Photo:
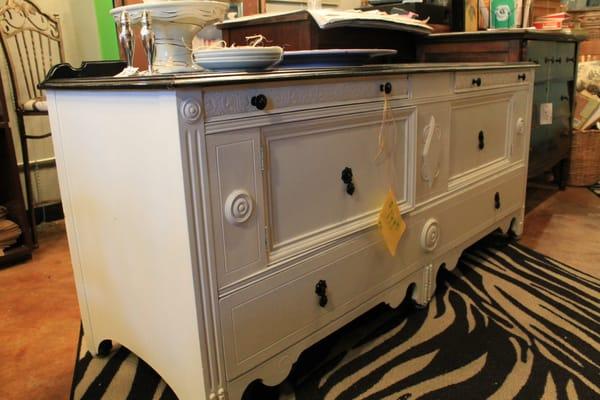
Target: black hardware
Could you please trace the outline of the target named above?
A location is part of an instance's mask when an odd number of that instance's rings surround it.
[[[562,57],[559,57],[555,59],[556,63],[559,63],[559,65],[562,61]]]
[[[347,185],[346,190],[346,191],[349,195],[353,195],[355,191],[355,186],[353,182],[353,173],[351,168],[347,167],[345,167],[342,172],[341,174],[341,178],[343,182]]]
[[[495,209],[500,209],[501,205],[500,199],[500,195],[499,192],[496,192],[494,196],[494,203]]]
[[[569,97],[564,95],[561,95],[560,98],[561,101],[568,101],[569,99]]]
[[[481,82],[482,84],[481,78],[477,77],[479,78],[473,79],[472,80],[472,86],[479,86],[477,87],[481,86]]]
[[[554,63],[554,58],[552,57],[553,58],[549,57],[545,57],[544,61],[547,65],[549,63]]]
[[[262,110],[266,108],[267,104],[267,98],[264,94],[260,94],[251,98],[251,105],[256,107],[258,110]]]
[[[381,92],[385,92],[385,94],[390,94],[392,90],[392,84],[389,82],[384,83],[386,84],[381,84],[380,86],[380,90]]]
[[[324,307],[328,304],[328,300],[326,292],[327,288],[327,284],[325,280],[319,280],[315,288],[315,292],[319,298],[319,306]]]
[[[478,135],[479,144],[478,145],[479,150],[483,150],[485,146],[485,142],[484,133],[483,131],[480,131]]]
[[[351,168],[347,167],[345,167],[342,172],[341,177],[342,181],[346,184],[348,184],[352,182],[353,177],[353,173]]]
[[[524,72],[523,74],[519,74],[518,76],[518,80],[520,80],[525,81],[526,79],[526,75]]]
[[[566,57],[565,62],[568,63],[568,62],[575,63],[575,58],[573,57]]]
[[[351,182],[347,184],[346,192],[350,195],[354,195],[353,194],[355,191],[355,186],[353,182]]]

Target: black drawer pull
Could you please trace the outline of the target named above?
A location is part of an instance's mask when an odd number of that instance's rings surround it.
[[[500,196],[499,192],[496,192],[494,196],[494,205],[495,209],[500,209],[501,205]]]
[[[481,77],[480,79],[479,77],[477,78],[472,79],[472,86],[475,86],[480,87],[482,83]]]
[[[539,64],[539,60],[535,59],[533,59],[529,58],[528,61],[531,62],[538,64]]]
[[[518,80],[525,81],[526,79],[526,75],[524,72],[523,74],[519,74],[518,76]]]
[[[560,98],[561,101],[568,101],[569,99],[569,97],[564,95],[561,95]]]
[[[570,63],[575,63],[575,57],[566,57],[565,62],[567,63],[572,62]]]
[[[355,191],[355,186],[353,182],[353,173],[351,168],[347,167],[345,167],[342,171],[341,175],[341,179],[346,186],[346,191],[349,195],[353,195]]]
[[[260,95],[254,96],[251,99],[251,105],[255,107],[259,110],[262,110],[266,108],[268,102],[266,96],[262,94],[258,94]]]
[[[555,59],[555,62],[559,64],[562,62],[562,57],[559,57]]]
[[[544,57],[546,58],[544,60],[546,64],[550,63],[554,63],[554,58],[548,57]]]
[[[479,150],[483,150],[485,146],[485,141],[484,132],[482,131],[480,131],[478,135],[478,146]]]
[[[384,83],[386,84],[381,84],[380,86],[380,90],[381,92],[385,92],[385,94],[390,94],[392,90],[392,84],[389,82]]]
[[[325,280],[319,280],[315,288],[315,292],[319,298],[319,303],[320,307],[324,307],[326,306],[328,302],[328,298],[326,293],[327,289],[327,284]]]

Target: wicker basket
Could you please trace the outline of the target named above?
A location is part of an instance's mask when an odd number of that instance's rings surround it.
[[[600,181],[600,130],[589,130],[581,131],[575,130],[573,133],[570,156],[570,163],[568,184],[576,186],[588,186]]]

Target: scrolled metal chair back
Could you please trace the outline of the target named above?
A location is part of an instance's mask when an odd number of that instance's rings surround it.
[[[63,62],[64,58],[61,33],[58,14],[51,17],[43,12],[34,4],[26,0],[7,0],[6,4],[0,8],[0,36],[5,57],[9,65],[10,75],[16,102],[18,107],[28,100],[42,97],[42,92],[37,88],[37,84],[43,80],[47,72],[53,65]]]

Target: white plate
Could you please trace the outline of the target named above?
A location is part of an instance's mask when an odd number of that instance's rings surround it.
[[[256,70],[265,69],[273,66],[280,62],[283,52],[283,48],[276,46],[268,47],[247,47],[219,48],[199,50],[193,52],[193,59],[195,63],[203,68],[210,70]]]

